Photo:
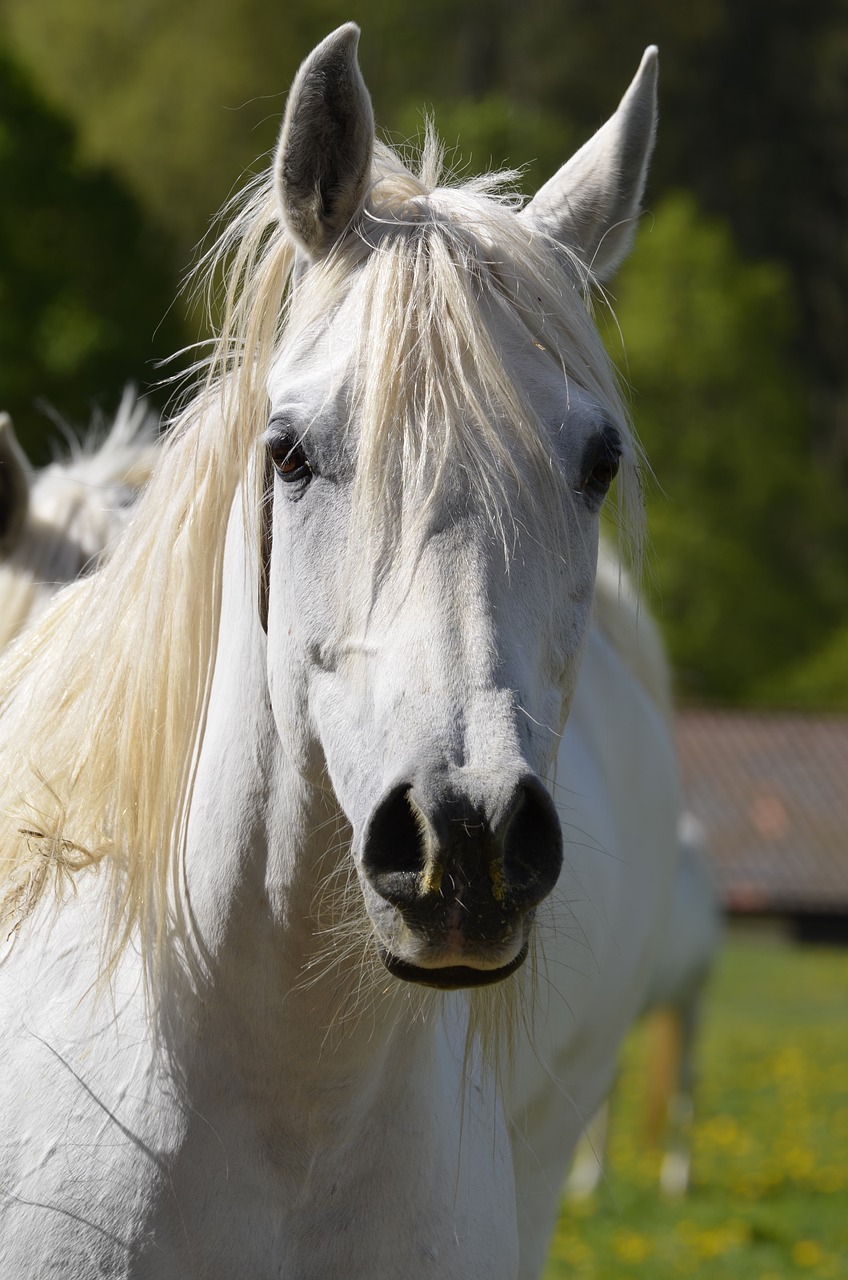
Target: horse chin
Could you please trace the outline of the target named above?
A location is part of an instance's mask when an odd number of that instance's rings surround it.
[[[529,945],[526,941],[516,956],[508,963],[498,968],[478,968],[467,965],[456,965],[440,967],[424,967],[399,958],[383,947],[378,948],[380,957],[388,971],[395,977],[405,981],[431,987],[440,990],[453,990],[490,985],[504,980],[519,969],[527,957]]]

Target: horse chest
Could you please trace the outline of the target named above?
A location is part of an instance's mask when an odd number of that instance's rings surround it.
[[[191,1240],[191,1250],[205,1261],[198,1276],[277,1276],[300,1280],[324,1280],[328,1275],[374,1279],[481,1276],[514,1280],[518,1266],[511,1159],[504,1121],[492,1094],[470,1084],[462,1104],[461,1066],[452,1047],[441,1042],[420,1054],[419,1071],[405,1070],[409,1047],[400,1036],[375,1067],[366,1085],[348,1065],[337,1076],[333,1060],[310,1064],[307,1086],[288,1063],[289,1077],[263,1106],[245,1093],[205,1099],[172,1175],[176,1193],[157,1232],[157,1239]],[[196,1206],[197,1216],[187,1230],[185,1206]],[[179,1275],[194,1274],[184,1265]]]
[[[376,1280],[485,1277],[512,1280],[518,1270],[515,1224],[502,1205],[515,1203],[507,1139],[493,1099],[472,1087],[460,1112],[456,1053],[442,1045],[401,1088],[389,1054],[382,1085],[348,1097],[340,1087],[330,1102],[318,1092],[283,1083],[264,1105],[219,1069],[214,1053],[202,1053],[203,1071],[169,1056],[153,1043],[138,975],[123,965],[110,991],[96,1000],[68,999],[68,984],[78,993],[97,970],[97,947],[79,947],[79,937],[93,937],[85,900],[66,906],[54,930],[42,934],[37,920],[30,941],[38,941],[40,973],[33,979],[30,949],[15,950],[4,971],[0,997],[6,1030],[2,1054],[4,1096],[0,1097],[0,1179],[4,1201],[0,1221],[0,1275],[36,1280],[56,1269],[70,1280],[106,1275],[117,1280],[325,1280],[329,1275]]]
[[[284,1277],[288,1280],[323,1280],[330,1275],[360,1280],[393,1280],[400,1275],[416,1280],[432,1276],[453,1278],[482,1277],[513,1280],[517,1273],[517,1242],[514,1223],[495,1207],[504,1178],[470,1180],[441,1169],[435,1178],[420,1151],[408,1150],[402,1162],[386,1148],[382,1167],[367,1151],[360,1160],[349,1150],[319,1152],[297,1180],[282,1176],[254,1153],[224,1181],[206,1182],[204,1195],[175,1196],[157,1230],[157,1256],[172,1250],[176,1277]],[[189,1221],[184,1209],[195,1205],[198,1215]]]

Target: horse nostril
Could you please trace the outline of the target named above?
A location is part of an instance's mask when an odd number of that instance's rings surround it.
[[[363,844],[362,867],[371,884],[381,896],[394,905],[405,905],[416,894],[418,881],[426,863],[426,844],[424,819],[411,799],[411,783],[401,783],[392,789],[376,808],[367,827]]]
[[[522,908],[529,909],[542,901],[555,886],[562,866],[563,850],[561,826],[553,801],[543,784],[535,777],[528,777],[521,783],[502,836],[503,860],[506,879],[512,900],[521,902]]]

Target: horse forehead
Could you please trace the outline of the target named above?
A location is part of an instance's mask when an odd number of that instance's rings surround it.
[[[357,327],[347,308],[343,306],[330,315],[287,342],[269,370],[267,388],[272,410],[282,404],[318,407],[328,401],[337,401],[350,383],[356,366],[357,351],[360,340]]]
[[[363,335],[357,297],[348,297],[340,306],[285,345],[269,371],[268,392],[272,411],[284,405],[314,413],[318,417],[331,408],[335,410],[331,417],[337,417],[371,341],[390,341],[392,336]],[[520,389],[533,406],[541,421],[559,431],[569,418],[577,428],[582,421],[590,422],[603,417],[601,405],[569,377],[567,359],[528,339],[526,330],[518,317],[512,325],[507,314],[497,317],[498,343]],[[567,438],[560,442],[567,447]]]

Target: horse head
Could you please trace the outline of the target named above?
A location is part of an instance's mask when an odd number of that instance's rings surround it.
[[[285,337],[271,371],[267,435],[267,632],[272,705],[282,735],[296,722],[307,726],[352,830],[357,871],[382,958],[392,973],[438,987],[485,984],[513,972],[527,953],[534,910],[557,882],[563,856],[560,823],[547,786],[575,682],[591,610],[600,508],[620,464],[632,475],[635,449],[583,297],[589,271],[602,276],[618,263],[632,236],[654,134],[655,58],[650,50],[615,116],[522,210],[467,187],[453,191],[413,177],[375,140],[371,104],[355,58],[359,32],[351,23],[328,37],[302,65],[289,97],[275,163],[278,212],[298,248]]]

